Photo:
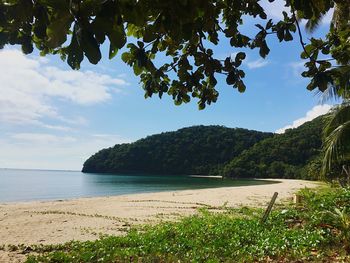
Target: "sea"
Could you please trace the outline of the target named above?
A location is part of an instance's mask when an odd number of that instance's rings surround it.
[[[0,203],[27,201],[62,200],[77,198],[88,197],[110,196],[141,193],[194,189],[214,188],[232,186],[241,186],[267,184],[272,182],[265,180],[239,180],[215,178],[203,177],[195,177],[183,175],[169,176],[170,175],[128,174],[107,174],[85,173],[77,171],[45,170],[0,169]]]

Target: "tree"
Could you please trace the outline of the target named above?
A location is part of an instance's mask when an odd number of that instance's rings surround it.
[[[81,63],[85,57],[93,64],[98,63],[101,58],[100,46],[105,42],[109,42],[109,58],[114,58],[118,51],[124,47],[127,51],[121,55],[122,60],[133,68],[135,74],[139,76],[147,97],[157,94],[161,97],[165,93],[173,97],[175,104],[188,103],[192,98],[197,98],[200,109],[217,100],[219,94],[216,88],[218,74],[225,74],[227,84],[237,88],[239,92],[244,92],[246,87],[243,81],[245,73],[240,67],[246,55],[244,49],[258,49],[260,55],[263,59],[269,54],[268,37],[276,35],[280,42],[293,40],[293,33],[298,31],[298,36],[304,51],[301,55],[306,61],[307,70],[301,75],[310,78],[309,90],[319,89],[322,93],[331,85],[343,86],[344,74],[349,73],[350,45],[349,41],[350,29],[347,25],[349,20],[342,20],[345,15],[341,16],[341,25],[331,26],[328,35],[323,39],[311,39],[307,46],[303,41],[298,19],[306,19],[311,27],[326,13],[335,6],[345,14],[350,5],[348,0],[285,0],[285,5],[290,8],[290,13],[283,12],[284,19],[275,23],[269,19],[258,0],[180,0],[176,1],[170,0],[3,0],[0,4],[0,49],[9,44],[20,44],[25,54],[31,53],[35,46],[42,55],[57,54],[74,69],[79,69]],[[223,60],[218,59],[208,45],[212,44],[216,45],[224,38],[228,39],[235,52],[239,51],[235,57],[228,57]],[[246,17],[259,18],[259,23],[255,25],[259,31],[256,35],[248,36],[241,32],[239,27]],[[169,61],[161,65],[157,65],[156,60],[161,54],[165,54]]]
[[[346,58],[346,53],[340,52],[343,57],[342,59],[337,60],[339,67],[335,72],[338,74],[337,81],[328,83],[324,91],[323,98],[325,101],[334,98],[340,98],[344,101],[339,105],[333,108],[331,113],[327,118],[326,124],[324,128],[324,143],[323,147],[324,151],[324,155],[322,163],[322,175],[324,176],[332,177],[341,171],[349,178],[349,172],[346,163],[349,163],[350,157],[350,83],[349,58]],[[348,2],[344,1],[339,1],[335,3],[333,17],[331,23],[331,33],[334,32],[349,32],[350,18],[350,6]],[[309,31],[313,31],[317,26],[322,18],[321,15],[308,21],[306,27]],[[345,33],[346,38],[343,44],[346,49],[350,50],[350,39],[348,33]],[[344,50],[344,47],[339,47],[338,50]],[[334,72],[329,71],[330,74],[334,74]]]
[[[113,147],[102,150],[93,155],[85,161],[82,171],[86,172],[109,173],[138,173],[161,174],[218,174],[221,167],[245,150],[253,146],[254,144],[274,135],[269,133],[254,131],[238,128],[228,128],[221,126],[193,126],[191,127],[183,128],[174,132],[167,132],[150,136],[132,143],[126,144],[118,144]]]
[[[322,170],[324,175],[328,173],[336,166],[340,166],[343,171],[345,171],[345,176],[349,176],[347,166],[346,164],[350,164],[350,99],[344,99],[343,103],[334,108],[330,115],[328,117],[327,124],[324,129],[325,137],[324,147],[325,153],[323,162],[323,166]]]

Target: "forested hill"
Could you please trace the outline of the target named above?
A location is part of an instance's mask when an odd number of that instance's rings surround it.
[[[291,178],[318,179],[321,165],[322,155],[321,151],[322,143],[322,130],[324,117],[321,116],[294,129],[289,129],[283,134],[278,134],[259,142],[252,147],[244,151],[223,168],[219,173],[229,177],[259,177],[268,178],[266,177]]]
[[[133,143],[125,144],[118,144],[111,148],[104,149],[91,156],[84,164],[82,171],[87,172],[110,173],[146,173],[169,174],[217,174],[219,169],[226,163],[230,161],[237,156],[243,151],[251,147],[256,143],[274,135],[271,133],[267,133],[238,128],[228,128],[221,126],[193,126],[176,131],[163,133],[146,137]]]

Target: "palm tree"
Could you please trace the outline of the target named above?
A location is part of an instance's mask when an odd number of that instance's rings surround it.
[[[337,69],[338,83],[334,83],[329,86],[327,90],[323,92],[322,97],[323,101],[335,98],[339,98],[343,100],[341,104],[334,107],[329,115],[327,116],[324,131],[324,143],[323,147],[324,153],[324,157],[322,167],[322,175],[325,176],[330,172],[335,165],[341,165],[347,177],[349,178],[350,168],[347,168],[345,164],[350,161],[350,68],[348,60],[344,60],[347,62],[343,63],[338,61],[339,68]],[[349,0],[340,0],[335,3],[333,16],[330,27],[335,31],[342,31],[347,30],[350,26],[350,7]],[[313,17],[307,21],[305,27],[308,32],[313,32],[318,26],[325,14],[315,12]],[[316,8],[322,4],[323,0],[311,0],[313,6]],[[345,40],[350,44],[350,39]]]
[[[324,131],[325,138],[323,147],[325,155],[323,160],[322,173],[325,176],[332,168],[336,164],[343,165],[343,170],[348,177],[348,168],[346,168],[345,163],[349,162],[350,158],[350,99],[344,99],[344,101],[339,105],[333,108],[332,112],[327,117],[326,121],[326,125]]]
[[[350,4],[349,6],[348,0],[343,0],[341,1],[337,1],[334,6],[333,10],[333,14],[331,22],[331,28],[335,28],[341,30],[349,26]],[[315,12],[314,13],[313,17],[307,20],[305,26],[306,30],[311,33],[317,29],[320,23],[324,17],[326,13]],[[321,6],[323,5],[322,0],[311,0],[312,4],[316,9],[317,6]],[[299,17],[303,17],[298,15],[297,15]]]

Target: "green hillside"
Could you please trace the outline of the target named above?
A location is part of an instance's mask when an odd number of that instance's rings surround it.
[[[114,173],[139,173],[162,174],[219,174],[227,177],[242,178],[294,178],[317,179],[322,158],[321,153],[322,139],[323,117],[319,117],[296,128],[287,130],[284,134],[276,134],[254,131],[238,128],[228,128],[221,126],[197,126],[184,128],[174,132],[168,132],[150,136],[129,144],[120,144],[108,149],[104,149],[92,156],[84,163],[83,172]]]
[[[289,129],[283,134],[278,134],[259,142],[252,147],[244,151],[225,166],[220,172],[227,177],[260,177],[296,178],[315,179],[318,175],[318,171],[314,172],[320,167],[321,157],[322,135],[323,121],[323,117],[321,116],[294,129]]]
[[[145,173],[168,174],[217,174],[219,168],[256,143],[274,135],[271,133],[267,133],[237,128],[228,128],[221,126],[193,126],[176,131],[163,133],[146,137],[133,143],[125,144],[118,144],[111,148],[104,149],[91,156],[84,164],[82,171],[87,172],[110,173]]]

